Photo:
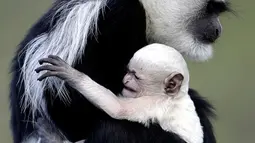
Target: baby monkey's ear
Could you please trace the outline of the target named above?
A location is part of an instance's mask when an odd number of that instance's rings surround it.
[[[167,94],[173,96],[177,95],[181,87],[182,83],[182,82],[184,78],[182,74],[177,72],[173,72],[173,73],[169,75],[169,76],[165,78],[164,83],[164,87],[166,95]]]

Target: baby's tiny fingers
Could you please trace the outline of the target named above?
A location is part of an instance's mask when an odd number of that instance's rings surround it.
[[[56,66],[52,65],[45,65],[41,66],[35,69],[36,72],[38,73],[45,70],[53,71],[57,71],[61,69],[60,68]]]
[[[64,60],[58,56],[54,55],[49,55],[48,57],[59,61],[63,61],[64,63]]]
[[[69,66],[67,62],[66,62],[61,58],[59,56],[53,55],[49,55],[48,57],[53,59],[57,61],[60,66],[64,66],[65,67]]]
[[[59,62],[57,60],[50,58],[43,58],[39,60],[39,63],[40,65],[44,63],[47,63],[55,65],[59,65]]]

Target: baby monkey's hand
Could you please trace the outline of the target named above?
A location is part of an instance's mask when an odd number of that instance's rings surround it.
[[[78,79],[84,74],[71,67],[71,66],[59,57],[54,55],[49,55],[48,58],[43,58],[39,60],[39,64],[41,65],[43,66],[40,66],[36,69],[34,70],[38,73],[42,71],[48,71],[42,75],[37,79],[40,81],[48,77],[55,76],[65,81],[69,82],[75,81],[73,80]],[[49,63],[49,65],[42,65],[43,63]]]

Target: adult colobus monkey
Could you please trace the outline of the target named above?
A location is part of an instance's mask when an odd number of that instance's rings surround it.
[[[110,143],[129,142],[165,142],[174,137],[164,131],[156,125],[154,125],[147,129],[138,123],[114,120],[98,109],[81,96],[75,95],[80,93],[73,89],[57,78],[49,78],[42,82],[37,81],[38,76],[34,71],[38,64],[38,60],[51,54],[57,55],[78,70],[85,73],[98,83],[109,89],[115,93],[119,93],[122,88],[122,78],[125,73],[125,66],[135,51],[149,43],[155,42],[164,44],[174,47],[184,55],[196,60],[204,60],[209,59],[212,55],[212,49],[211,45],[219,36],[221,32],[221,25],[218,18],[219,14],[228,10],[228,4],[223,0],[56,0],[48,12],[44,14],[30,30],[24,39],[20,44],[12,66],[13,78],[11,84],[11,115],[12,129],[15,143],[19,143],[26,139],[39,141],[34,124],[39,117],[47,120],[54,125],[71,141],[76,141],[86,138],[88,142],[108,142]],[[211,112],[211,107],[207,102],[200,98],[194,90],[190,90],[190,95],[194,102],[205,133],[204,142],[215,142],[215,140],[209,119]]]

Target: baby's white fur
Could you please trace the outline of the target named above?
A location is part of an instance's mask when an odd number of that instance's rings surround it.
[[[193,102],[188,94],[185,95],[185,96],[179,99],[173,99],[173,100],[169,102],[165,101],[165,104],[162,104],[162,108],[166,108],[165,112],[161,111],[163,112],[156,111],[162,118],[159,119],[159,122],[162,128],[165,130],[171,131],[179,135],[188,143],[203,143],[203,132],[199,117],[198,116]],[[170,120],[171,122],[168,121]]]
[[[181,86],[180,93],[174,97],[170,97],[165,95],[166,94],[153,95],[152,96],[153,92],[164,93],[161,88],[154,83],[156,87],[154,88],[150,86],[151,89],[145,89],[151,91],[145,91],[142,95],[152,95],[149,97],[142,97],[139,99],[121,99],[125,102],[120,102],[123,107],[124,111],[120,111],[114,118],[123,119],[127,119],[132,121],[136,121],[142,123],[148,127],[152,118],[152,122],[158,122],[161,127],[166,131],[173,132],[180,136],[188,143],[203,143],[203,132],[199,117],[196,112],[195,107],[193,102],[188,94],[189,84],[189,73],[188,68],[186,62],[180,53],[176,49],[160,44],[151,44],[137,51],[129,62],[130,67],[138,66],[134,68],[142,70],[137,73],[145,72],[149,73],[156,78],[163,80],[169,74],[175,72],[181,73],[184,77],[184,79]]]
[[[124,98],[119,101],[122,106],[118,112],[112,112],[111,113],[112,117],[118,119],[125,119],[141,123],[148,127],[150,126],[150,123],[158,123],[164,131],[172,132],[178,135],[188,143],[203,143],[203,132],[202,127],[200,123],[200,120],[196,112],[194,104],[190,97],[187,93],[179,93],[178,97],[174,98],[167,96],[163,95],[147,96],[140,97],[135,99],[129,98]],[[104,108],[109,103],[102,103]],[[106,96],[104,100],[107,101]],[[115,110],[116,111],[116,107]]]
[[[135,71],[140,74],[143,73],[148,73],[150,74],[150,78],[155,79],[152,81],[157,81],[157,79],[162,79],[167,78],[165,77],[169,75],[164,75],[162,71],[167,71],[169,74],[175,72],[181,73],[184,77],[182,84],[181,90],[184,92],[188,92],[189,86],[189,73],[188,69],[187,64],[183,57],[176,49],[163,44],[153,43],[137,51],[134,55],[129,64],[129,68],[133,68],[137,70]],[[156,87],[152,87],[156,84],[152,83],[150,83],[154,85],[149,87],[152,88],[147,90],[156,91],[162,88]],[[160,91],[157,92],[160,93]],[[143,75],[138,75],[141,76]]]

